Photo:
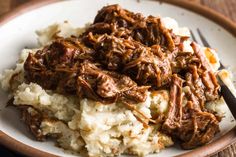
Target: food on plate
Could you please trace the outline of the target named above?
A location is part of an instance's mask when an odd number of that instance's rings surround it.
[[[180,141],[182,149],[192,149],[210,142],[219,131],[219,124],[224,114],[219,110],[223,101],[220,94],[220,86],[216,78],[218,72],[230,83],[229,72],[225,70],[219,72],[219,59],[214,49],[202,47],[189,39],[189,29],[179,27],[176,21],[170,18],[163,18],[151,16],[145,17],[140,13],[134,13],[124,9],[117,5],[108,5],[99,10],[92,24],[88,24],[83,28],[72,28],[67,21],[62,24],[55,24],[41,31],[37,31],[40,47],[36,49],[24,49],[17,64],[15,69],[5,71],[1,76],[1,87],[9,92],[12,97],[9,103],[21,111],[23,120],[37,140],[42,141],[50,137],[54,138],[58,145],[64,149],[79,153],[85,149],[89,156],[116,156],[122,154],[131,154],[139,156],[144,156],[152,153],[156,153],[165,148],[173,145],[176,140]]]

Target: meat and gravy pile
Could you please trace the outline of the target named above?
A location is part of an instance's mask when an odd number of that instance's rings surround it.
[[[222,117],[214,111],[206,107],[207,104],[220,101],[220,87],[216,78],[216,69],[211,65],[217,62],[216,54],[209,48],[203,48],[190,40],[189,36],[176,34],[172,29],[167,28],[161,18],[152,16],[145,17],[139,13],[134,13],[122,8],[118,5],[110,5],[102,8],[96,16],[93,23],[88,25],[79,35],[75,33],[67,37],[59,36],[60,31],[54,34],[53,39],[41,48],[36,50],[28,50],[25,60],[21,61],[21,69],[16,72],[8,78],[13,97],[10,102],[22,112],[23,120],[37,140],[45,140],[48,136],[56,139],[60,147],[79,153],[86,148],[89,156],[113,156],[125,153],[141,156],[156,152],[170,145],[178,139],[183,149],[192,149],[210,142],[219,131],[219,124]],[[215,56],[215,60],[209,60],[205,51]],[[187,43],[190,51],[186,50]]]

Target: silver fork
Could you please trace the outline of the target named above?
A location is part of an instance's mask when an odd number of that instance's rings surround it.
[[[218,74],[217,77],[219,83],[221,87],[221,91],[220,92],[224,99],[231,112],[235,119],[236,119],[236,97],[234,95],[227,86],[222,80]],[[197,32],[200,38],[202,43],[205,47],[209,47],[209,48],[211,47],[209,43],[208,43],[206,39],[203,35],[199,28],[197,28]],[[197,42],[196,37],[193,33],[191,29],[190,31],[191,37],[193,41]],[[220,66],[219,70],[225,69],[224,65],[220,62]]]

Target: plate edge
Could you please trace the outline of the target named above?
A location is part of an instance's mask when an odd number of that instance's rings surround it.
[[[200,4],[195,3],[184,0],[153,0],[151,1],[156,1],[162,3],[166,3],[181,7],[198,14],[201,15],[206,18],[213,21],[214,22],[222,27],[235,37],[236,37],[236,23],[224,15],[208,7],[204,6]]]
[[[224,28],[226,30],[236,37],[236,24],[227,17],[217,12],[212,9],[202,6],[202,5],[189,2],[182,0],[174,1],[176,0],[151,0],[162,3],[167,3],[181,7],[199,14],[213,21]],[[222,150],[229,145],[236,141],[236,128],[235,128],[230,131],[215,141],[211,143],[191,151],[178,156],[179,157],[187,157],[192,155],[196,155],[197,153],[201,156],[206,156],[212,155]],[[0,130],[0,143],[8,148],[23,154],[25,155],[34,154],[35,156],[44,157],[46,156],[51,157],[56,157],[58,156],[39,150],[34,148],[28,145],[26,145],[9,136]],[[53,3],[62,1],[64,0],[43,0],[41,1],[32,1],[24,4],[16,8],[2,16],[1,15],[0,22],[0,27],[2,26],[11,20],[27,12],[44,6]],[[211,149],[212,150],[214,147],[214,151],[209,151],[210,147]],[[220,146],[219,148],[219,144],[221,144]]]

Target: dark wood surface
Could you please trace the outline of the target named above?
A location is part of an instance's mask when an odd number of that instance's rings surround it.
[[[190,1],[193,3],[198,3],[202,5],[206,6],[213,9],[218,12],[224,15],[233,21],[236,22],[236,0],[187,0]],[[22,4],[33,0],[0,0],[0,16],[10,11],[16,7]],[[212,156],[213,157],[235,157],[236,155],[236,144],[233,144]],[[0,146],[0,150],[1,152],[1,147],[3,150],[3,147]]]

